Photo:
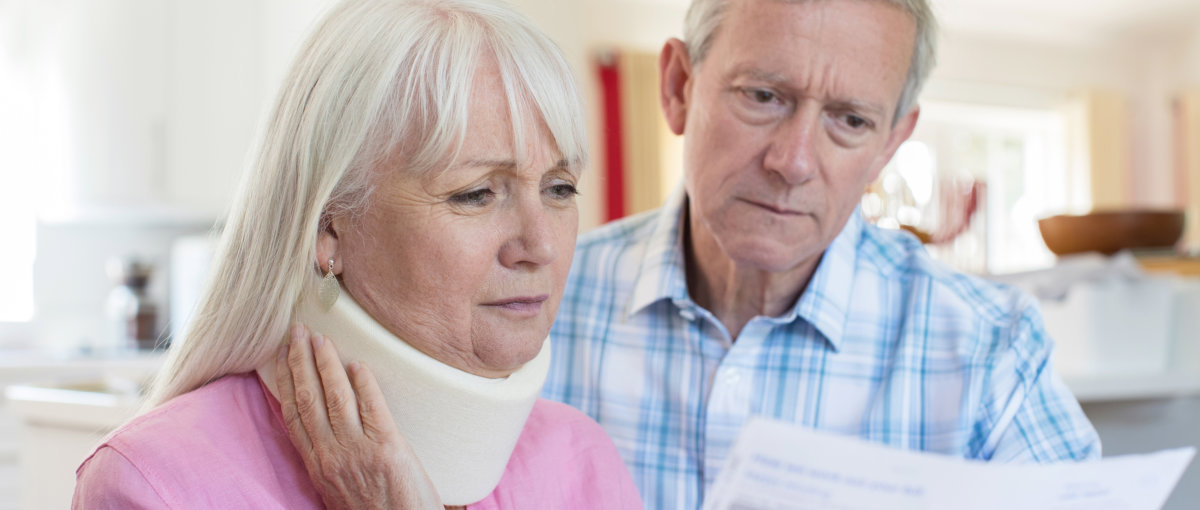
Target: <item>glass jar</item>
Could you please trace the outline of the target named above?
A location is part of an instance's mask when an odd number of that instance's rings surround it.
[[[98,354],[111,355],[131,352],[139,348],[146,349],[153,348],[157,340],[157,307],[147,295],[147,286],[153,270],[151,265],[135,258],[110,259],[108,270],[114,285],[107,298],[106,307],[106,316],[108,324],[108,331],[104,342],[97,347]]]

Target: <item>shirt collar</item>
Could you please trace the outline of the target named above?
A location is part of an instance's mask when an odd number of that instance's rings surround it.
[[[857,264],[858,246],[862,236],[864,221],[859,210],[855,208],[842,230],[826,250],[806,288],[793,309],[792,313],[806,320],[825,336],[835,350],[840,348],[848,313]]]
[[[865,223],[857,207],[842,230],[824,253],[806,289],[790,312],[771,320],[781,324],[793,322],[797,317],[803,318],[824,335],[835,350],[839,348],[847,316],[857,260],[857,249]],[[682,229],[687,198],[683,188],[679,186],[655,217],[651,234],[644,243],[644,249],[627,314],[633,315],[659,300],[669,299],[679,308],[694,306],[687,289],[683,249]]]
[[[684,263],[682,231],[683,212],[687,202],[684,190],[681,185],[670,196],[654,218],[651,233],[644,243],[644,249],[631,298],[628,314],[633,315],[655,302],[664,299],[670,299],[680,308],[691,301],[687,290]]]

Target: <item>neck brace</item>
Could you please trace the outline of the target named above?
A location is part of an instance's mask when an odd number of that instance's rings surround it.
[[[550,361],[550,343],[546,340],[538,356],[504,379],[490,379],[465,372],[429,357],[395,336],[367,314],[344,289],[329,312],[324,311],[315,298],[302,299],[297,321],[326,336],[334,344],[343,363],[360,362],[370,367],[378,382],[397,428],[410,444],[446,505],[464,505],[480,501],[495,489],[547,375]],[[306,296],[316,296],[314,287]]]

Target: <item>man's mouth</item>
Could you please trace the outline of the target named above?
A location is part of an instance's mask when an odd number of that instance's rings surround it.
[[[805,213],[783,206],[752,200],[744,200],[744,201],[752,205],[776,214],[783,215],[796,216],[805,214]]]

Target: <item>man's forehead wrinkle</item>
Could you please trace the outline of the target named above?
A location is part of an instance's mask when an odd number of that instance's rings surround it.
[[[784,85],[788,84],[788,76],[781,73],[765,69],[760,67],[754,62],[744,62],[731,69],[728,76],[729,79],[746,78],[775,85]]]

